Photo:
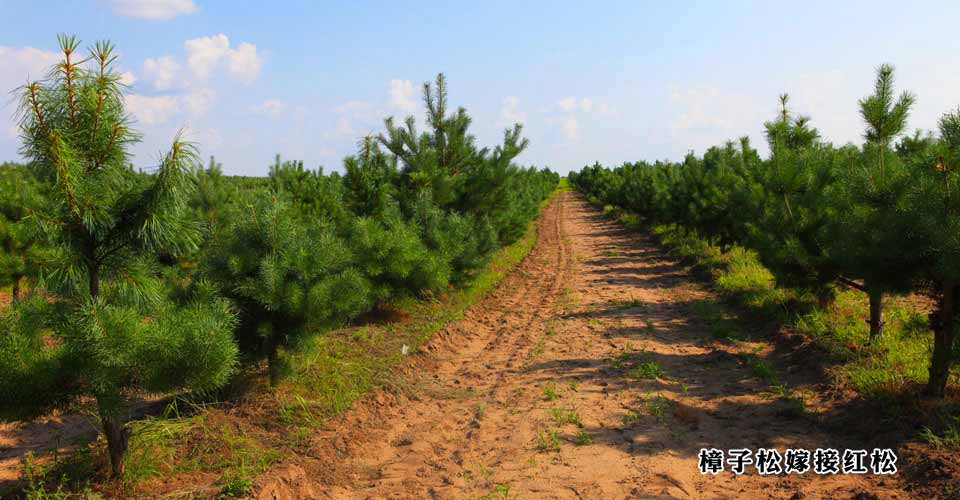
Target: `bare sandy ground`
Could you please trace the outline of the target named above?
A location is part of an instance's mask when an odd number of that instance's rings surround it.
[[[497,290],[440,333],[410,361],[407,389],[380,393],[357,405],[318,436],[309,462],[282,465],[258,482],[258,498],[417,499],[464,499],[469,498],[692,499],[909,498],[899,476],[814,475],[760,476],[751,466],[746,474],[701,475],[696,464],[699,448],[831,448],[882,448],[882,437],[866,438],[818,424],[816,416],[795,417],[743,361],[741,354],[769,355],[775,348],[766,342],[718,342],[694,312],[692,302],[712,295],[650,239],[625,231],[569,191],[555,198],[539,221],[539,240],[534,250]],[[773,360],[782,373],[797,373],[790,382],[797,387],[813,387],[820,382],[803,367],[790,365],[788,357]],[[656,363],[662,374],[646,379],[629,372],[645,363]],[[578,445],[575,437],[583,432],[593,441]],[[809,400],[809,412],[817,412],[818,396]]]

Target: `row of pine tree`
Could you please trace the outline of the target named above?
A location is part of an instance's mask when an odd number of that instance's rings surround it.
[[[596,199],[635,212],[653,224],[677,224],[721,245],[737,244],[755,250],[763,264],[772,271],[779,284],[815,295],[823,306],[831,301],[838,284],[863,291],[869,298],[870,341],[883,334],[883,300],[893,294],[922,293],[931,296],[938,306],[930,316],[933,345],[927,393],[943,397],[953,360],[960,352],[956,334],[960,279],[960,111],[944,114],[935,133],[904,135],[915,96],[894,91],[894,68],[885,64],[878,69],[873,93],[858,102],[865,127],[864,144],[836,146],[822,139],[808,117],[791,114],[786,94],[780,97],[782,110],[777,118],[764,124],[770,155],[763,159],[746,138],[707,150],[701,158],[691,153],[682,162],[628,163],[611,170],[595,164],[569,176],[574,186]]]
[[[75,38],[61,36],[62,59],[45,79],[22,86],[19,113],[24,165],[0,165],[0,285],[12,286],[13,302],[0,313],[0,417],[24,420],[81,402],[93,401],[107,442],[114,476],[122,475],[129,434],[130,402],[143,393],[210,392],[229,382],[241,365],[257,366],[266,359],[272,384],[283,375],[284,356],[309,337],[405,296],[443,293],[450,286],[468,280],[496,249],[519,238],[560,179],[554,172],[518,167],[512,161],[528,146],[519,126],[506,130],[503,143],[492,149],[478,147],[469,132],[470,118],[463,108],[450,112],[444,76],[425,86],[426,131],[418,131],[412,116],[401,127],[388,119],[384,134],[363,138],[355,155],[344,159],[345,174],[306,170],[301,162],[276,160],[267,178],[226,177],[212,157],[208,166],[199,165],[196,146],[177,136],[156,171],[142,172],[132,168],[129,147],[141,139],[125,111],[114,46],[99,42],[83,55]]]

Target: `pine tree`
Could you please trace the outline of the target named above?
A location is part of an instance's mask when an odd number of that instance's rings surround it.
[[[228,214],[224,214],[235,201],[236,189],[229,184],[222,171],[222,165],[211,155],[206,169],[200,165],[192,172],[195,178],[196,188],[195,193],[190,200],[190,206],[194,211],[197,217],[203,222],[207,239],[216,234],[218,227],[222,225],[224,218],[229,219]]]
[[[93,397],[109,449],[113,476],[122,475],[128,440],[129,399],[141,391],[209,390],[226,383],[235,366],[236,350],[231,334],[235,318],[228,304],[200,283],[182,300],[173,300],[161,278],[155,256],[162,251],[181,255],[196,248],[199,232],[185,212],[191,189],[187,167],[195,160],[195,147],[177,137],[154,175],[139,175],[129,164],[128,146],[139,140],[124,109],[120,76],[113,70],[114,48],[108,41],[95,44],[87,60],[80,60],[75,37],[59,37],[63,61],[54,67],[46,81],[28,83],[21,89],[20,126],[24,154],[35,174],[49,191],[49,202],[29,217],[53,248],[54,259],[43,277],[45,288],[56,297],[56,301],[32,300],[3,314],[2,322],[11,333],[0,340],[0,409],[7,418],[28,418],[84,397]]]
[[[347,192],[345,201],[348,208],[355,214],[361,216],[380,216],[392,209],[395,202],[394,193],[395,189],[394,184],[397,173],[397,164],[396,157],[386,155],[373,137],[367,136],[361,141],[359,154],[355,156],[350,156],[344,159],[344,168],[345,172],[343,180]]]
[[[26,218],[32,213],[43,208],[45,201],[38,182],[25,166],[8,163],[0,164],[0,286],[11,286],[12,298],[15,302],[20,299],[22,283],[25,278],[36,278],[42,261],[45,256],[46,247],[40,243],[30,224],[26,223]]]
[[[370,285],[355,267],[350,249],[328,224],[301,214],[274,192],[244,203],[244,211],[220,240],[213,243],[203,265],[201,274],[219,287],[234,303],[239,312],[239,324],[236,335],[242,351],[249,361],[267,358],[271,385],[276,385],[280,380],[283,370],[282,350],[296,348],[322,327],[343,322],[369,309],[371,302]]]
[[[448,90],[444,74],[438,74],[435,87],[425,82],[423,89],[429,132],[417,133],[414,116],[407,117],[403,127],[395,125],[392,117],[385,120],[386,133],[378,136],[377,140],[403,163],[400,182],[402,188],[401,201],[411,203],[422,193],[427,193],[432,201],[442,208],[447,208],[456,202],[457,185],[462,181],[460,174],[477,160],[478,156],[486,154],[486,149],[478,150],[473,136],[467,132],[472,120],[463,108],[458,108],[455,113],[448,113]]]
[[[757,250],[761,260],[774,274],[780,283],[813,292],[823,303],[832,297],[832,283],[836,278],[836,266],[831,258],[828,234],[831,217],[824,194],[836,180],[834,169],[837,158],[850,153],[846,150],[836,150],[831,146],[820,143],[818,130],[810,126],[810,118],[803,116],[794,116],[788,108],[789,96],[783,93],[780,97],[781,111],[778,119],[765,123],[766,137],[771,153],[760,174],[763,193],[760,197],[760,213],[755,231],[744,243]]]
[[[343,183],[338,174],[324,175],[323,169],[311,170],[305,168],[302,160],[282,160],[279,153],[269,171],[269,182],[273,195],[282,197],[296,213],[308,215],[315,218],[331,221],[338,227],[343,226],[350,217],[344,201]]]
[[[864,291],[869,297],[871,342],[879,337],[883,330],[882,304],[885,293],[909,290],[914,275],[920,250],[907,248],[915,241],[906,237],[913,232],[912,221],[904,215],[904,203],[914,175],[893,150],[893,141],[904,132],[914,96],[906,92],[897,97],[894,90],[894,69],[887,64],[878,69],[874,93],[860,101],[860,111],[866,125],[865,140],[861,154],[852,158],[844,158],[838,168],[839,181],[828,195],[837,222],[831,237],[842,274],[849,278],[862,279],[862,286],[848,278],[846,282]]]
[[[937,307],[930,317],[934,338],[927,390],[928,394],[938,397],[944,397],[952,363],[960,353],[960,343],[956,332],[958,327],[957,316],[960,312],[960,215],[960,110],[943,115],[939,124],[940,138],[925,141],[923,148],[913,143],[909,160],[914,167],[916,188],[913,192],[908,215],[917,228],[914,238],[924,244],[923,253],[925,259],[921,279],[936,301]]]

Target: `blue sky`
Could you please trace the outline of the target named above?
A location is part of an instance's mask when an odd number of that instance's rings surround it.
[[[229,174],[264,175],[275,154],[336,171],[363,134],[381,131],[384,116],[422,115],[421,85],[441,71],[448,76],[452,104],[466,107],[474,119],[474,132],[482,144],[495,144],[508,124],[522,121],[532,145],[519,161],[565,172],[595,161],[614,163],[642,159],[675,158],[748,133],[759,146],[763,121],[775,114],[778,93],[790,92],[795,110],[809,115],[827,138],[835,142],[859,142],[862,129],[856,100],[871,91],[874,68],[885,61],[897,66],[898,86],[919,96],[910,128],[933,129],[940,114],[960,105],[960,39],[954,35],[960,15],[960,2],[776,2],[526,2],[254,2],[199,0],[89,0],[33,2],[0,0],[0,90],[6,91],[43,72],[56,57],[56,33],[74,33],[87,44],[106,37],[119,45],[121,69],[132,83],[127,103],[146,139],[135,148],[137,166],[150,167],[179,128],[185,127],[205,155],[214,154]],[[0,159],[17,159],[18,143],[11,116],[15,105],[0,107]]]

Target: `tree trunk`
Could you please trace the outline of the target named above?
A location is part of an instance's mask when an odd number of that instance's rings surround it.
[[[95,299],[99,296],[100,286],[99,268],[91,268],[89,272],[89,290],[91,298]]]
[[[870,326],[870,333],[869,342],[871,344],[882,336],[883,329],[882,306],[883,294],[881,290],[869,289],[868,292],[869,302],[870,318],[868,322]]]
[[[276,387],[280,380],[280,372],[281,370],[278,349],[278,343],[275,338],[271,338],[269,347],[268,358],[268,362],[269,382],[271,387]]]
[[[828,309],[836,300],[836,290],[831,286],[826,286],[817,289],[815,293],[818,307],[824,310]]]
[[[11,290],[12,297],[12,301],[16,302],[19,300],[21,293],[21,284],[22,276],[18,275],[14,275],[13,277],[12,292]]]
[[[945,394],[950,371],[955,337],[955,316],[957,312],[957,284],[949,280],[942,285],[939,309],[933,325],[934,333],[934,345],[929,372],[929,378],[926,392],[931,396],[942,398]]]
[[[125,422],[120,418],[112,416],[101,416],[103,425],[103,431],[107,442],[111,465],[111,475],[114,479],[121,478],[124,472],[124,458],[128,447],[129,435],[129,429],[125,426]]]

